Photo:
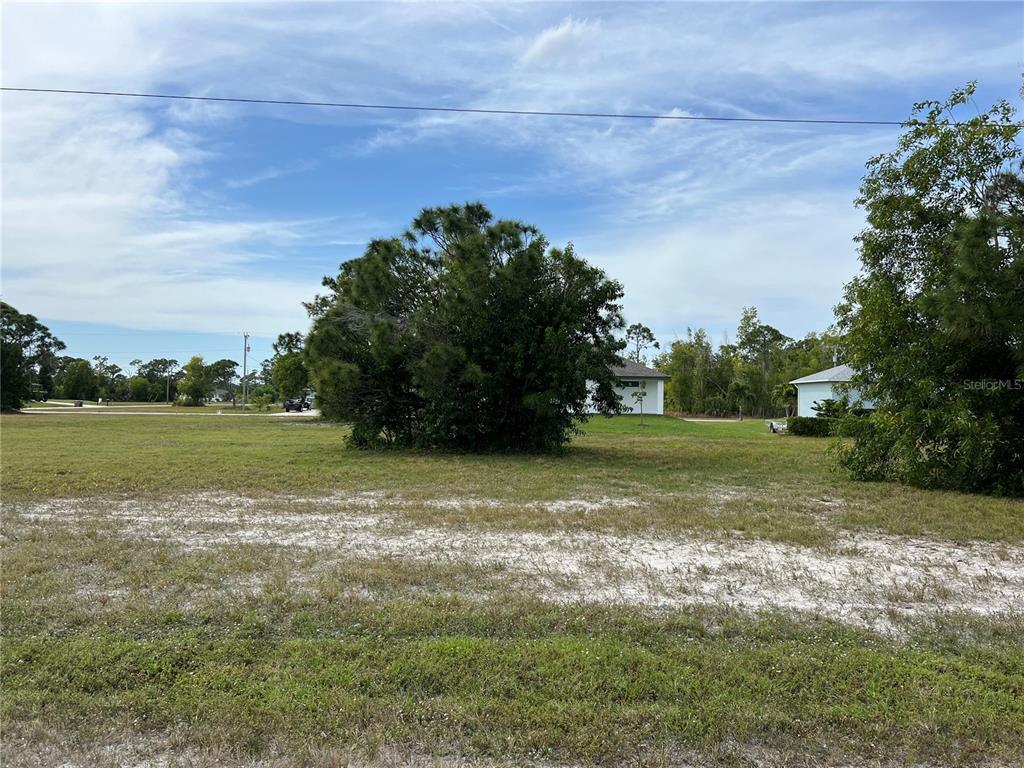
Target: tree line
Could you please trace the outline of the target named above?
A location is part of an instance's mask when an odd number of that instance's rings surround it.
[[[675,341],[661,354],[654,358],[654,367],[671,377],[666,386],[665,409],[693,415],[773,417],[793,415],[796,408],[796,388],[788,383],[793,379],[831,367],[842,360],[842,337],[835,332],[811,333],[801,339],[790,338],[772,326],[761,322],[756,307],[743,309],[734,343],[726,341],[715,347],[705,328],[687,329],[686,337]]]
[[[299,333],[282,333],[273,345],[274,355],[244,377],[239,374],[237,360],[221,359],[207,364],[202,356],[194,356],[183,364],[174,358],[132,359],[127,371],[104,356],[88,359],[60,354],[67,346],[33,315],[21,312],[3,301],[0,305],[0,393],[2,410],[16,409],[28,401],[55,398],[133,402],[163,402],[201,405],[216,395],[220,401],[238,402],[244,385],[251,402],[267,404],[302,394],[309,385],[302,351],[305,338]]]

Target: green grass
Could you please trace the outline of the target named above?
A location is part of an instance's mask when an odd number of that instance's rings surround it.
[[[804,627],[780,619],[734,620],[710,634],[697,615],[658,621],[624,615],[563,611],[531,603],[481,607],[423,603],[395,607],[397,621],[360,605],[328,617],[307,610],[287,637],[266,636],[264,618],[255,612],[233,611],[239,630],[215,639],[204,638],[165,617],[163,637],[139,638],[103,631],[97,636],[19,639],[4,644],[5,716],[85,723],[135,719],[154,731],[189,723],[195,740],[213,744],[226,738],[256,750],[281,737],[296,747],[309,741],[354,745],[368,751],[381,744],[415,745],[428,752],[545,758],[589,762],[622,761],[650,749],[705,748],[728,740],[785,747],[810,740],[837,754],[910,755],[951,764],[977,754],[1017,756],[1024,738],[1024,653],[1020,648],[950,649],[895,647],[836,626]],[[508,627],[495,637],[493,626]]]
[[[345,428],[306,419],[76,415],[1,416],[3,642],[0,646],[0,719],[38,751],[50,740],[78,744],[175,736],[196,749],[225,750],[240,761],[279,750],[297,765],[305,749],[344,747],[364,756],[389,748],[412,754],[582,764],[664,763],[757,764],[760,748],[794,754],[791,764],[884,760],[943,765],[1024,761],[1024,625],[1020,616],[981,617],[946,614],[907,626],[903,635],[884,636],[807,614],[743,613],[718,605],[667,611],[543,601],[516,573],[458,560],[421,561],[394,557],[339,558],[325,551],[259,543],[190,550],[168,541],[126,538],[113,518],[74,526],[19,517],[20,505],[66,497],[160,498],[201,491],[260,495],[379,491],[405,498],[401,524],[491,530],[575,530],[755,537],[828,548],[841,530],[878,530],[947,539],[983,539],[1017,546],[1024,538],[1024,510],[1019,502],[849,481],[830,470],[826,441],[769,435],[762,421],[695,423],[657,417],[598,419],[561,456],[359,452],[344,447]],[[643,506],[551,514],[534,501],[637,498]],[[452,498],[499,499],[501,506],[438,507],[416,502]],[[24,757],[5,747],[5,765]]]
[[[560,517],[556,524],[629,530],[708,528],[805,543],[828,540],[835,529],[864,529],[958,540],[1024,541],[1024,505],[1020,501],[920,490],[890,484],[854,482],[831,470],[827,440],[770,435],[762,421],[695,423],[664,417],[646,417],[647,426],[640,426],[638,417],[596,418],[562,455],[477,455],[400,451],[363,452],[345,447],[346,428],[306,419],[246,417],[171,417],[68,414],[40,416],[8,415],[0,417],[4,499],[124,495],[149,497],[210,489],[245,494],[385,490],[414,497],[474,497],[521,501],[630,496],[646,501],[644,510]],[[474,523],[549,526],[550,516],[503,510],[474,510]],[[424,509],[420,520],[449,520],[466,512]]]
[[[1024,624],[946,621],[898,642],[836,623],[771,613],[750,616],[714,606],[654,615],[616,606],[563,606],[533,599],[502,584],[502,577],[455,564],[425,564],[395,560],[342,562],[310,584],[299,577],[295,555],[268,546],[185,553],[156,542],[130,542],[101,531],[78,537],[59,529],[22,530],[4,560],[5,639],[0,653],[1,715],[9,723],[59,724],[83,740],[128,730],[138,735],[186,730],[190,743],[257,754],[282,742],[294,752],[306,745],[343,745],[369,754],[384,744],[427,753],[616,764],[645,755],[687,750],[711,754],[725,742],[842,756],[912,758],[949,766],[981,755],[1013,761],[1024,756]],[[255,593],[242,597],[223,592],[225,582],[256,575],[266,580]],[[451,595],[467,579],[490,582],[478,600]]]

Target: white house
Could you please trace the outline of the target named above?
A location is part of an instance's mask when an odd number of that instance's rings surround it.
[[[851,404],[859,401],[861,407],[869,409],[875,407],[872,401],[864,399],[856,388],[849,388],[847,392],[841,392],[839,385],[847,384],[853,380],[854,370],[846,364],[837,366],[790,381],[797,389],[798,398],[797,415],[803,417],[813,417],[817,415],[813,408],[817,404],[828,399],[839,401],[847,400]]]
[[[611,371],[618,380],[617,392],[621,397],[625,413],[640,413],[640,407],[635,398],[635,393],[642,388],[646,393],[642,405],[644,414],[663,415],[664,407],[665,381],[671,377],[663,373],[626,358],[621,366],[612,366]]]

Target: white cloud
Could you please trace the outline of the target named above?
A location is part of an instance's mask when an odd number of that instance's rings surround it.
[[[578,243],[580,252],[626,284],[626,313],[629,321],[648,323],[663,340],[684,335],[687,327],[705,326],[715,333],[734,328],[743,306],[757,305],[762,311],[762,317],[788,334],[799,337],[812,330],[821,330],[827,323],[813,322],[812,318],[828,318],[840,297],[839,287],[856,273],[858,263],[852,238],[863,227],[863,217],[842,197],[793,199],[768,196],[756,201],[744,200],[645,237],[619,238],[605,243],[586,238]]]

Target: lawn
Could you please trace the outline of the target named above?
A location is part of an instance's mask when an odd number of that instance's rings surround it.
[[[4,764],[186,761],[244,765],[257,758],[283,765],[411,762],[591,764],[970,764],[1017,765],[1024,757],[1024,509],[1020,502],[852,482],[829,468],[828,441],[769,434],[763,421],[695,423],[660,417],[598,419],[561,455],[488,455],[355,451],[344,446],[345,427],[284,416],[231,417],[41,414],[0,416],[3,517],[2,715],[5,733]]]

